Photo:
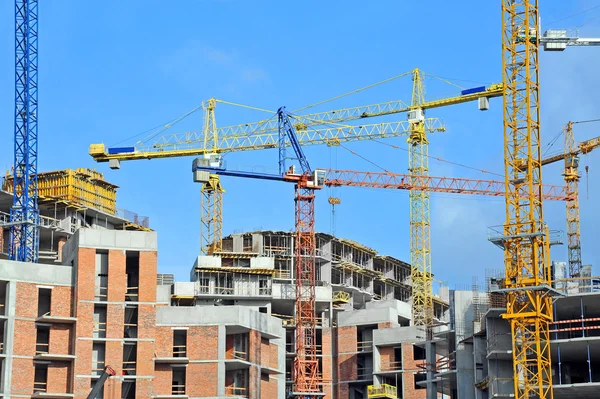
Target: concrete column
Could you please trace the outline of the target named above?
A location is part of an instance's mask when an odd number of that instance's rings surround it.
[[[426,354],[427,384],[427,399],[437,399],[437,384],[434,380],[436,357],[436,346],[434,342],[428,341],[425,345]]]
[[[217,396],[221,397],[225,396],[225,376],[226,372],[225,368],[226,348],[226,327],[223,325],[218,325],[218,357],[217,390]]]
[[[5,395],[9,396],[11,389],[12,362],[13,354],[15,318],[16,292],[16,281],[10,281],[7,285],[6,301],[5,306],[5,314],[7,318],[5,328],[5,342],[4,351],[5,355],[3,371],[3,375],[0,376],[3,390],[2,391]]]

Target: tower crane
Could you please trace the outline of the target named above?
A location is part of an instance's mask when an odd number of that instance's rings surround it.
[[[10,212],[10,222],[0,227],[10,227],[10,236],[8,252],[9,259],[27,262],[37,262],[39,253],[39,215],[37,197],[38,193],[37,166],[38,146],[37,135],[38,89],[37,91],[38,66],[38,0],[15,0],[15,25],[16,81],[14,139],[14,159],[13,170],[14,178],[13,203]]]
[[[553,395],[549,326],[553,319],[553,310],[550,265],[549,232],[543,218],[543,196],[538,188],[542,180],[541,169],[542,165],[540,131],[539,75],[538,63],[540,46],[549,51],[564,50],[567,45],[594,45],[598,42],[594,40],[568,38],[566,34],[547,31],[544,37],[540,37],[538,0],[502,0],[502,46],[504,122],[504,153],[506,196],[506,217],[503,240],[505,270],[504,289],[507,295],[507,309],[503,317],[509,321],[511,328],[515,399],[532,398],[551,399]]]
[[[297,174],[293,165],[285,174],[277,175],[251,172],[227,171],[222,166],[221,157],[217,154],[195,159],[193,165],[194,181],[208,184],[215,174],[291,182],[295,184],[295,294],[295,336],[296,354],[293,371],[294,387],[294,395],[309,399],[321,396],[321,384],[317,357],[315,291],[316,284],[315,263],[315,236],[314,191],[322,188],[324,179],[324,170],[312,170],[302,148],[286,110],[284,106],[277,111],[280,139],[280,167],[285,170],[285,142],[282,137],[286,136],[293,149],[301,170]]]
[[[303,145],[328,144],[337,145],[344,142],[388,138],[408,135],[409,149],[409,171],[416,176],[428,175],[428,133],[446,130],[438,119],[425,117],[426,110],[478,100],[480,110],[488,110],[489,99],[501,96],[503,92],[502,84],[477,87],[461,91],[460,95],[429,101],[424,100],[423,72],[417,69],[403,75],[411,75],[413,79],[412,103],[408,105],[401,101],[393,101],[303,115],[294,115],[294,126],[299,142]],[[273,118],[251,123],[215,128],[214,105],[221,100],[216,100],[205,105],[205,129],[200,133],[193,132],[165,135],[156,140],[150,145],[143,143],[127,147],[107,148],[102,144],[91,144],[89,153],[98,162],[108,162],[112,168],[120,168],[120,161],[221,153],[225,152],[280,148],[278,141],[287,139],[279,135],[279,124]],[[431,275],[429,196],[427,192],[412,191],[410,197],[411,254],[412,280],[415,287],[413,298],[414,325],[430,325],[433,319],[433,304],[432,283],[427,276]],[[220,243],[222,223],[222,197],[224,190],[216,174],[202,186],[201,244],[203,253],[215,253],[221,250]],[[408,121],[391,124],[378,124],[351,126],[338,124],[348,121],[407,112]]]
[[[568,198],[566,202],[567,224],[568,257],[569,267],[569,277],[574,278],[580,276],[580,269],[582,264],[580,230],[579,186],[580,175],[578,170],[579,166],[579,155],[588,153],[596,148],[600,147],[600,137],[596,137],[576,144],[573,132],[573,125],[579,123],[585,123],[584,122],[568,122],[564,129],[565,142],[563,153],[553,156],[548,157],[542,160],[542,165],[550,164],[564,159],[564,170],[563,174],[566,185]]]

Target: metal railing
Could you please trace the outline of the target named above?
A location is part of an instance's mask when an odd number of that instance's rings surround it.
[[[134,224],[135,225],[140,226],[146,228],[150,228],[149,223],[149,216],[140,216],[139,214],[123,209],[117,209],[116,215]]]
[[[48,354],[49,352],[49,343],[42,343],[36,342],[36,355],[44,354]]]
[[[248,357],[248,356],[247,352],[243,351],[233,350],[232,354],[234,359],[240,360],[247,361]]]
[[[397,388],[394,386],[386,384],[383,384],[378,386],[368,385],[368,399],[377,398],[397,398]]]
[[[34,381],[34,385],[33,390],[34,394],[37,393],[43,393],[47,392],[47,382],[38,382]]]
[[[360,341],[358,342],[357,343],[357,351],[360,352],[372,352],[373,350],[373,341]]]
[[[123,361],[123,365],[122,370],[129,373],[134,374],[135,374],[136,370],[136,361]]]
[[[98,286],[99,287],[96,287],[97,294],[95,291],[95,300],[102,301],[107,301],[108,287]]]
[[[358,367],[357,370],[357,379],[360,380],[368,380],[372,379],[373,372],[373,368],[363,367]]]
[[[174,345],[173,348],[173,357],[186,357],[187,354],[186,349],[186,345]]]
[[[137,301],[139,293],[139,287],[126,287],[126,297],[128,300]]]
[[[402,370],[402,361],[389,361],[387,362],[381,362],[380,366],[380,370],[385,372],[390,371],[397,371]]]
[[[172,395],[185,395],[185,384],[173,384],[172,387]]]
[[[106,334],[106,322],[95,322],[94,324],[93,335],[94,333],[97,337],[101,338],[103,337],[101,336]]]
[[[248,389],[244,387],[240,387],[229,386],[225,387],[225,395],[228,396],[237,396],[248,397],[247,393]]]

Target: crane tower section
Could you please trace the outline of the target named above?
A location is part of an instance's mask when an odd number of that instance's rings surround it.
[[[502,0],[502,30],[504,102],[504,145],[506,200],[506,220],[503,239],[505,271],[504,289],[507,293],[507,309],[503,316],[510,322],[512,339],[515,395],[516,399],[533,398],[545,399],[553,397],[550,352],[549,325],[552,320],[552,300],[550,292],[549,238],[542,211],[541,172],[539,83],[538,59],[539,49],[538,0]]]
[[[16,77],[14,152],[13,177],[14,175],[13,202],[10,214],[10,230],[9,259],[28,262],[37,262],[39,251],[39,217],[37,199],[37,152],[38,148],[37,135],[37,70],[38,54],[37,50],[38,10],[38,0],[15,0],[15,21],[16,33],[15,37]]]

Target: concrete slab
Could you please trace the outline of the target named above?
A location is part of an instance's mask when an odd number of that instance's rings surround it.
[[[4,260],[0,260],[0,280],[37,283],[42,284],[47,284],[63,286],[73,286],[73,270],[70,266],[39,264]]]

